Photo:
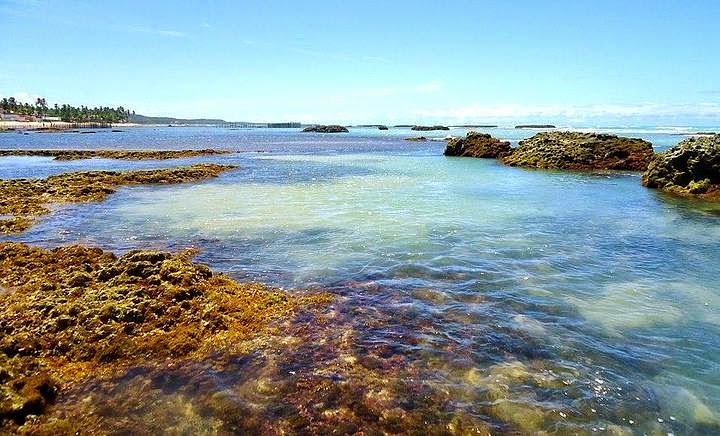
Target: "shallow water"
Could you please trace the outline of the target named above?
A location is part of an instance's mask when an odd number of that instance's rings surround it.
[[[238,372],[253,370],[283,387],[260,401],[247,391],[248,379],[225,372],[212,378],[234,385],[240,402],[260,402],[264,411],[286,398],[305,399],[303,391],[290,381],[302,373],[318,377],[330,368],[357,390],[337,397],[355,405],[356,399],[419,414],[427,421],[462,410],[467,416],[491,423],[494,431],[633,431],[659,434],[720,432],[720,254],[720,206],[674,198],[640,187],[638,174],[534,171],[505,167],[491,160],[442,157],[442,142],[410,143],[401,139],[416,132],[392,128],[388,134],[362,128],[345,135],[302,134],[290,131],[199,129],[129,129],[123,133],[0,135],[0,147],[99,148],[232,148],[238,154],[169,161],[139,162],[96,160],[57,162],[42,158],[0,158],[0,177],[40,177],[69,170],[144,168],[210,161],[239,164],[239,169],[199,184],[122,189],[103,203],[70,205],[42,219],[38,226],[14,239],[45,245],[79,242],[117,251],[153,247],[176,250],[194,245],[202,250],[199,260],[236,277],[296,288],[327,287],[341,297],[333,307],[332,327],[312,333],[315,343],[299,345],[279,364],[260,370],[257,362],[245,362]],[[616,129],[624,135],[644,137],[662,150],[683,138],[672,131]],[[489,128],[494,135],[516,141],[535,132]],[[395,384],[378,389],[369,369]],[[298,410],[280,413],[289,420]]]

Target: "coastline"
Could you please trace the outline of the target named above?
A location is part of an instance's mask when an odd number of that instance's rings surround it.
[[[31,131],[36,130],[45,130],[60,131],[79,128],[100,128],[101,125],[107,128],[126,127],[143,127],[143,124],[133,123],[107,123],[85,122],[75,122],[53,121],[44,122],[40,121],[0,121],[0,131],[27,130]]]

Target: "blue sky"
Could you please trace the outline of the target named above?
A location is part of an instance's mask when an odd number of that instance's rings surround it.
[[[486,122],[543,121],[584,125],[720,125],[720,1],[710,1],[536,1],[365,1],[355,4],[345,1],[257,1],[175,2],[0,0],[0,95],[28,98],[41,94],[51,103],[123,105],[143,114],[258,121],[275,120],[354,123],[373,122]]]

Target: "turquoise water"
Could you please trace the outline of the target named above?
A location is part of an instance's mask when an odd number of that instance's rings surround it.
[[[315,401],[320,395],[288,382],[299,374],[327,383],[327,370],[334,373],[330,383],[354,387],[332,406],[315,412],[320,418],[335,410],[354,410],[361,401],[441,423],[460,412],[468,419],[490,423],[494,432],[533,431],[675,434],[720,432],[720,206],[670,197],[641,187],[638,173],[574,173],[507,168],[492,160],[442,157],[443,142],[410,143],[401,140],[411,132],[398,129],[385,134],[363,128],[338,136],[306,135],[291,131],[196,129],[135,129],[118,134],[75,135],[67,134],[0,135],[0,148],[29,147],[171,148],[231,148],[240,152],[226,156],[159,162],[130,162],[99,160],[60,162],[39,158],[0,158],[0,177],[41,176],[71,170],[170,166],[192,162],[221,161],[241,167],[207,183],[122,189],[103,203],[72,205],[58,209],[30,231],[13,239],[44,245],[79,242],[117,251],[151,247],[176,250],[190,246],[201,248],[199,260],[241,279],[253,279],[285,287],[329,289],[340,297],[333,307],[332,328],[315,332],[311,343],[297,345],[295,355],[259,373],[284,387],[259,401],[242,377],[222,376],[223,384],[234,384],[239,401],[258,403],[262,415],[290,398]],[[661,150],[682,139],[675,130],[611,129],[626,135],[646,138]],[[492,134],[516,141],[535,132],[491,128]],[[280,413],[285,418],[299,413],[294,409]]]

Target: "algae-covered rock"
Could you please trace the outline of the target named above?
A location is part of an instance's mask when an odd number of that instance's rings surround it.
[[[163,169],[117,172],[118,171],[96,171],[58,174],[44,179],[20,179],[0,180],[0,216],[4,215],[8,216],[0,220],[0,234],[18,233],[27,230],[32,226],[35,217],[49,213],[48,204],[78,202],[101,201],[114,192],[117,186],[141,184],[170,184],[183,183],[211,178],[236,167],[227,165],[200,164],[186,167]]]
[[[339,125],[315,125],[307,127],[302,130],[304,132],[330,133],[337,133],[348,132],[348,129],[346,127]]]
[[[179,358],[203,358],[223,350],[230,352],[248,340],[267,333],[272,319],[290,315],[298,307],[330,301],[327,294],[318,294],[293,297],[281,291],[258,284],[236,282],[221,274],[213,274],[208,267],[191,261],[189,252],[174,254],[156,251],[132,251],[120,257],[102,250],[75,245],[46,250],[19,243],[3,242],[0,246],[0,290],[6,290],[0,303],[0,430],[22,424],[29,415],[40,415],[54,399],[58,385],[117,373],[132,364],[166,363]]]
[[[646,169],[649,162],[653,155],[652,145],[648,142],[641,139],[620,137],[615,135],[577,132],[542,132],[520,142],[518,147],[509,155],[502,158],[502,162],[508,165],[534,168],[580,170],[621,170],[642,171]]]
[[[419,136],[417,137],[411,137],[405,138],[405,141],[418,142],[423,142],[428,141],[428,138],[424,136]]]
[[[502,141],[488,134],[471,131],[467,134],[465,138],[454,138],[449,140],[445,149],[444,155],[449,156],[460,156],[482,158],[496,158],[504,156],[511,153],[510,143],[506,141]]]
[[[714,201],[720,201],[720,135],[688,138],[669,149],[656,155],[650,163],[642,178],[642,184],[647,187],[658,189],[685,196],[693,196]]]

